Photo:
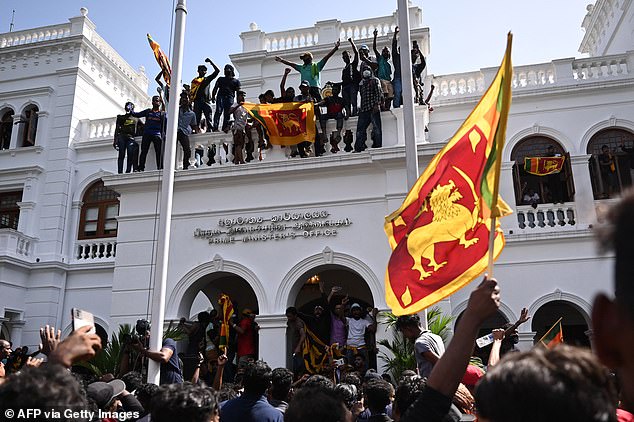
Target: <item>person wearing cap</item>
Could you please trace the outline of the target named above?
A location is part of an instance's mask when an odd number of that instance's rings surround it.
[[[373,33],[373,49],[375,53],[376,63],[376,74],[380,81],[382,90],[384,95],[384,103],[382,107],[382,111],[389,110],[391,102],[394,97],[394,91],[391,80],[392,78],[392,67],[389,61],[391,57],[390,49],[385,45],[380,54],[377,48],[377,41],[378,31],[376,28]]]
[[[363,317],[363,309],[359,303],[354,303],[350,309],[351,317],[346,318],[348,333],[346,344],[346,357],[348,362],[352,362],[355,355],[360,354],[363,356],[365,363],[364,371],[367,370],[368,354],[368,348],[365,340],[366,332],[372,333],[376,332],[377,324],[375,319],[379,309],[373,308],[370,314]]]
[[[359,89],[361,97],[361,102],[360,106],[356,132],[356,138],[354,152],[361,152],[366,149],[367,129],[372,122],[372,148],[378,148],[382,147],[382,136],[381,117],[380,113],[384,98],[379,79],[375,77],[369,69],[365,69],[362,74],[364,79],[360,82]]]
[[[130,111],[131,116],[138,118],[145,117],[139,160],[138,171],[145,171],[146,158],[151,144],[153,145],[155,153],[157,169],[162,169],[163,157],[163,140],[166,128],[166,114],[164,104],[159,94],[152,97],[152,107],[139,112]]]
[[[86,394],[89,399],[93,400],[99,409],[104,412],[117,412],[119,408],[126,412],[136,412],[139,416],[144,412],[144,408],[134,395],[130,394],[126,389],[125,383],[119,379],[114,379],[108,382],[94,382],[88,385],[86,389]]]
[[[319,62],[315,63],[313,61],[313,56],[311,52],[305,52],[298,57],[303,61],[303,64],[299,64],[293,63],[278,56],[275,57],[275,60],[289,66],[300,73],[301,79],[309,82],[311,95],[318,101],[321,101],[320,84],[320,73],[329,59],[338,49],[341,41],[337,40],[334,45],[334,46]]]
[[[237,333],[237,349],[238,365],[244,365],[250,360],[254,360],[257,358],[256,353],[256,336],[259,330],[259,326],[255,321],[255,315],[254,311],[246,307],[242,312],[242,317],[238,323],[233,322],[231,326]]]
[[[140,355],[156,362],[160,363],[160,384],[183,383],[182,369],[177,354],[176,342],[172,338],[167,338],[163,340],[161,349],[158,351],[154,351],[144,348],[144,344],[148,343],[150,336],[150,325],[148,321],[144,320],[138,320],[135,328],[140,340],[133,344],[132,348],[136,350]],[[130,361],[126,357],[127,351],[123,351],[122,362]],[[125,372],[123,367],[121,372]]]
[[[206,131],[209,132],[212,130],[212,111],[210,103],[212,99],[209,89],[210,83],[217,77],[220,72],[220,70],[214,62],[210,59],[206,57],[205,62],[209,63],[214,68],[214,72],[209,76],[205,76],[208,70],[205,65],[199,65],[197,69],[199,75],[193,79],[192,79],[190,87],[190,101],[194,104],[193,109],[196,116],[196,120],[200,124],[202,115],[204,114],[206,122]]]
[[[224,68],[224,76],[217,78],[217,79],[212,92],[211,101],[216,103],[216,109],[214,113],[212,130],[217,132],[221,114],[223,115],[222,130],[226,132],[229,130],[229,117],[231,113],[229,111],[234,102],[235,94],[240,90],[241,86],[240,81],[236,78],[233,66],[227,63]]]

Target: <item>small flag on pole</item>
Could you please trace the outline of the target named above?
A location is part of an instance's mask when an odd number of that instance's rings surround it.
[[[538,343],[548,348],[552,348],[556,345],[564,342],[563,336],[562,323],[561,325],[562,316],[546,333],[539,341]]]
[[[231,301],[228,295],[222,293],[218,301],[218,302],[221,307],[222,312],[221,316],[222,318],[220,330],[219,343],[219,348],[224,354],[228,345],[230,324],[230,320],[234,313],[234,309]]]
[[[524,169],[527,173],[539,176],[542,176],[559,173],[562,170],[565,158],[566,157],[525,157]]]
[[[303,141],[314,142],[316,130],[314,115],[314,104],[311,102],[292,102],[288,103],[264,104],[243,103],[243,105],[248,111],[254,119],[261,123],[268,135],[269,140],[271,144],[288,146],[297,144]]]
[[[509,32],[505,56],[493,82],[469,116],[443,149],[437,154],[409,192],[400,208],[385,218],[385,229],[392,251],[386,271],[386,301],[396,315],[416,313],[441,300],[468,284],[487,267],[490,252],[497,258],[504,246],[503,234],[495,217],[507,215],[512,211],[502,200],[498,200],[498,187],[507,118],[511,101],[511,48],[512,36]],[[490,227],[495,220],[495,227]]]
[[[167,85],[170,85],[171,75],[171,67],[168,59],[166,55],[162,50],[159,44],[154,41],[148,32],[147,38],[156,60],[162,72],[163,79]]]

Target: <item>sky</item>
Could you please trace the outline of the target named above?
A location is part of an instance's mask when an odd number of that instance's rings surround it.
[[[584,34],[581,23],[586,13],[586,5],[594,0],[534,0],[530,2],[519,2],[511,0],[427,0],[413,0],[413,4],[423,8],[423,25],[430,28],[431,51],[428,60],[428,73],[438,75],[471,71],[499,65],[503,54],[507,31],[514,32],[513,65],[549,62],[553,59],[582,56],[577,51]],[[209,57],[220,67],[229,62],[229,54],[241,52],[242,45],[239,33],[249,30],[249,24],[254,21],[263,32],[273,32],[312,26],[318,21],[332,19],[346,21],[390,15],[396,10],[397,0],[323,0],[307,3],[306,8],[298,7],[299,2],[276,0],[237,0],[221,2],[206,0],[187,0],[187,27],[185,41],[183,81],[195,76],[195,67]],[[15,12],[15,31],[65,22],[72,16],[78,16],[80,7],[88,8],[88,16],[96,25],[97,32],[109,43],[134,67],[145,66],[150,81],[159,71],[147,42],[145,33],[149,32],[169,56],[171,22],[173,18],[173,0],[55,0],[0,0],[0,32],[8,32],[13,9]]]

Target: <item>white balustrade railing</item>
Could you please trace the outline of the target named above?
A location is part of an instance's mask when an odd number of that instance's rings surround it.
[[[315,27],[311,27],[307,28],[302,28],[289,31],[285,31],[270,33],[266,34],[264,38],[264,49],[271,51],[279,51],[293,48],[308,47],[316,45],[319,43],[318,33]]]
[[[31,261],[33,258],[36,239],[26,235],[16,230],[7,228],[0,229],[0,256],[9,256]]]
[[[4,48],[13,46],[29,44],[63,38],[69,37],[71,34],[71,23],[65,23],[67,24],[54,25],[36,28],[31,29],[0,34],[0,48]]]
[[[76,242],[74,260],[82,262],[105,261],[113,261],[116,256],[116,248],[117,244],[116,239],[112,238],[110,239],[80,240]]]
[[[536,209],[529,205],[517,206],[516,212],[518,225],[518,228],[527,232],[531,230],[568,230],[573,229],[576,224],[576,210],[573,202],[564,204],[537,204]]]
[[[631,69],[628,68],[628,58],[626,54],[616,55],[578,59],[574,60],[572,64],[573,78],[578,81],[586,81],[617,77],[631,74]]]
[[[382,36],[392,34],[397,25],[396,18],[394,15],[369,19],[359,20],[341,23],[340,36],[341,40],[345,40],[351,38],[355,40],[360,39],[372,38],[375,28],[378,32],[378,36]]]
[[[88,139],[82,139],[82,141],[87,140],[92,140],[99,139],[108,138],[112,139],[114,137],[116,118],[107,118],[103,119],[90,120],[87,124],[88,124]]]
[[[525,90],[533,90],[541,88],[574,86],[579,84],[604,81],[608,82],[613,79],[634,77],[634,71],[630,68],[634,62],[634,51],[622,54],[579,59],[564,59],[545,63],[523,66],[516,66],[513,70],[512,85],[514,92],[521,92]],[[435,89],[433,99],[441,103],[445,100],[465,98],[478,98],[491,83],[497,71],[497,68],[488,68],[478,71],[436,76],[430,75],[426,78],[425,83],[427,87],[434,85]]]

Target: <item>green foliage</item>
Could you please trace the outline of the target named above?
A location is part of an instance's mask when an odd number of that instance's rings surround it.
[[[416,370],[416,363],[414,346],[414,342],[405,338],[402,333],[396,330],[395,325],[398,317],[390,312],[384,312],[380,315],[382,321],[392,332],[392,340],[383,339],[377,343],[384,347],[388,352],[381,350],[379,356],[384,363],[393,380],[398,380],[404,370]],[[443,314],[439,307],[434,307],[427,312],[429,330],[446,341],[449,333],[450,325],[454,317]]]

